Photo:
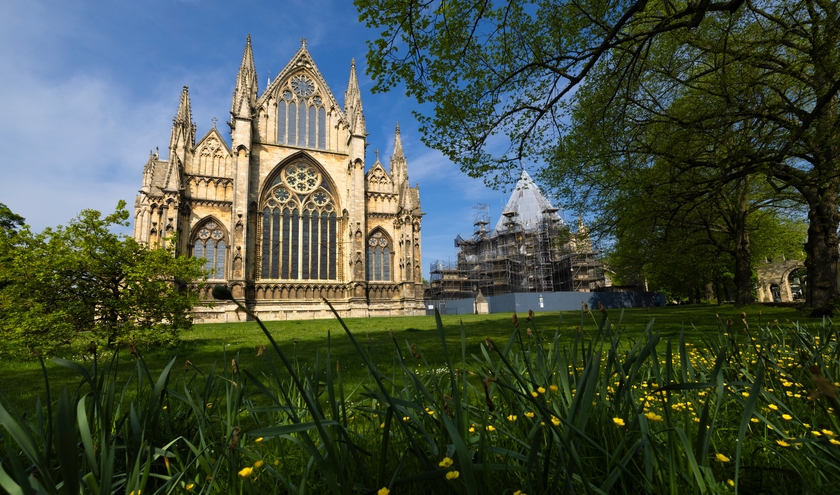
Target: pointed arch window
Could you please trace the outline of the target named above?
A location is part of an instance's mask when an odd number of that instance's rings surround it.
[[[316,149],[325,149],[328,138],[327,114],[324,100],[320,95],[314,94],[316,87],[314,81],[305,76],[300,74],[291,78],[286,89],[282,90],[277,109],[278,129],[277,140],[279,144],[285,144]]]
[[[227,236],[224,230],[214,221],[210,220],[205,222],[199,223],[194,230],[192,237],[192,256],[205,259],[205,270],[207,270],[209,279],[214,280],[218,280],[225,279],[226,275],[227,241]]]
[[[380,231],[376,231],[368,237],[367,258],[367,281],[383,281],[387,282],[391,281],[391,266],[392,246],[390,241],[384,233]]]
[[[261,265],[259,274],[264,279],[337,280],[337,204],[328,185],[317,167],[307,161],[296,161],[283,168],[266,191],[262,204],[262,232],[260,244]]]

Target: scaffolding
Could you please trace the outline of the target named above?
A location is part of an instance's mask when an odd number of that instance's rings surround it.
[[[473,298],[480,292],[486,296],[520,292],[589,291],[602,290],[605,285],[604,270],[592,246],[583,219],[579,218],[577,232],[571,233],[558,212],[543,196],[534,182],[524,169],[494,229],[488,230],[490,223],[489,205],[480,203],[473,207],[473,234],[466,239],[459,235],[455,239],[456,261],[434,261],[430,267],[430,280],[429,299],[454,299]]]
[[[593,291],[603,289],[605,280],[602,265],[588,243],[578,242],[559,217],[557,208],[546,208],[543,212],[543,220],[534,228],[527,229],[518,221],[516,212],[504,212],[504,229],[489,234],[486,230],[487,220],[476,220],[474,235],[470,238],[456,237],[457,261],[434,261],[430,267],[430,299],[459,299],[475,297],[480,292],[486,296],[520,292]]]

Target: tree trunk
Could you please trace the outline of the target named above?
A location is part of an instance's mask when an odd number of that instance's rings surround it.
[[[840,218],[838,211],[837,180],[831,180],[823,187],[812,189],[812,194],[805,194],[809,204],[809,220],[808,239],[805,245],[806,257],[805,264],[808,275],[808,281],[806,291],[806,301],[809,307],[816,308],[828,307],[830,303],[838,297],[838,260],[840,260],[840,241],[837,234]]]
[[[751,283],[752,275],[750,255],[749,250],[744,251],[739,249],[734,254],[735,259],[734,278],[736,289],[735,299],[734,303],[737,308],[746,305],[753,301]]]
[[[745,176],[742,186],[735,189],[740,195],[736,211],[732,212],[731,218],[732,234],[734,242],[734,248],[732,253],[734,260],[734,271],[733,275],[736,291],[734,305],[740,307],[752,302],[752,285],[751,248],[749,235],[747,227],[747,220],[749,213],[749,201],[751,177]]]

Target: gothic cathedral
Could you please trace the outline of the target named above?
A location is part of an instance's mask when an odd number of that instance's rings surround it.
[[[351,63],[349,82],[341,109],[302,41],[302,47],[260,95],[249,35],[233,93],[230,123],[231,146],[215,126],[196,142],[187,87],[183,89],[171,133],[167,161],[152,153],[144,169],[141,189],[135,204],[134,238],[142,242],[162,246],[176,235],[176,254],[205,258],[209,276],[204,298],[214,284],[223,284],[265,320],[323,318],[332,316],[323,300],[329,300],[342,316],[356,317],[423,314],[420,231],[422,215],[418,187],[410,187],[398,125],[388,172],[378,158],[365,173],[366,131],[355,63]],[[197,322],[235,321],[240,317],[231,303],[196,308]]]

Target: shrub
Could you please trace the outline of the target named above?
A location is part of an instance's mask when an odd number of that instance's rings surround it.
[[[191,310],[198,301],[197,293],[186,284],[203,277],[202,260],[188,257],[174,257],[174,250],[149,247],[138,243],[133,238],[112,232],[111,228],[128,226],[128,213],[122,200],[114,213],[103,218],[95,210],[85,210],[65,227],[49,228],[39,234],[33,234],[25,227],[8,235],[0,233],[0,247],[5,254],[0,261],[3,283],[0,287],[0,334],[7,345],[23,347],[32,352],[51,354],[76,342],[85,345],[92,340],[102,345],[113,346],[121,341],[150,345],[171,344],[177,341],[178,332],[192,324]]]

